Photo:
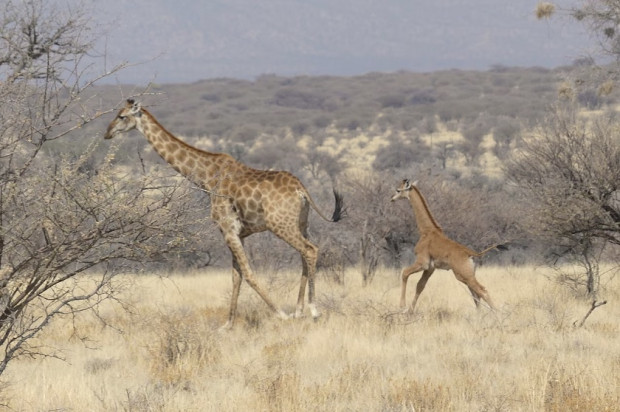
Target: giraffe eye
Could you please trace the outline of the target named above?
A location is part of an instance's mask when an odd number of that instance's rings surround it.
[[[120,115],[117,117],[121,120],[125,120],[126,118],[126,116]]]

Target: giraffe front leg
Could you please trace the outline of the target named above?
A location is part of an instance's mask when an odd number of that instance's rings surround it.
[[[421,270],[422,270],[422,264],[417,261],[412,265],[403,269],[401,276],[401,291],[400,306],[402,313],[408,313],[410,309],[406,305],[406,291],[408,278],[413,274]]]
[[[233,286],[232,292],[229,312],[229,316],[227,322],[219,329],[223,330],[227,330],[231,329],[234,323],[236,317],[236,313],[239,294],[242,281],[241,271],[239,265],[233,254],[232,270],[232,274]]]

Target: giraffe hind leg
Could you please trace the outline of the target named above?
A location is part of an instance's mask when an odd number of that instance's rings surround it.
[[[479,307],[480,299],[481,297],[492,309],[496,308],[486,288],[480,283],[478,281],[475,276],[475,267],[473,261],[468,261],[466,267],[453,268],[453,271],[457,279],[466,285],[470,291],[477,307]]]
[[[321,314],[314,301],[315,285],[314,279],[315,265],[308,261],[308,257],[304,256],[300,252],[303,267],[295,314],[296,319],[303,317],[306,283],[308,287],[308,306],[313,318],[317,318],[321,316]],[[314,273],[311,276],[310,273]]]
[[[476,303],[476,307],[479,307],[480,299],[481,298],[488,304],[491,309],[497,309],[493,302],[486,288],[475,279],[474,278],[474,283],[470,286],[469,284],[468,287],[472,290],[472,294],[474,298],[474,302]]]
[[[316,266],[318,258],[318,247],[308,240],[307,229],[307,211],[304,219],[302,215],[301,223],[302,221],[303,223],[301,230],[304,249],[300,251],[303,264],[302,279],[305,271],[307,276],[308,288],[308,304],[312,317],[315,319],[321,315],[314,302],[315,292],[315,284]],[[298,298],[298,308],[301,300],[301,308],[303,311],[303,291],[300,290],[300,295]]]
[[[308,289],[308,306],[313,318],[317,318],[321,315],[314,302],[315,288],[315,280],[316,266],[318,255],[318,247],[307,239],[307,225],[306,221],[307,217],[307,210],[302,209],[297,225],[279,225],[271,227],[270,230],[277,236],[299,252],[302,263],[302,272],[295,314],[295,317],[302,317],[304,310],[306,285]]]
[[[307,282],[308,280],[308,304],[312,317],[316,319],[321,315],[314,301],[315,295],[315,284],[316,266],[318,255],[318,248],[314,245],[308,241],[308,248],[307,246],[305,257],[303,258],[304,262],[304,268],[308,273]],[[303,307],[303,295],[301,298],[302,305]],[[299,306],[299,299],[298,304]]]
[[[272,311],[273,311],[282,319],[288,319],[288,315],[283,311],[277,307],[256,280],[252,272],[240,238],[230,234],[226,236],[226,241],[236,263],[240,275],[239,277],[233,276],[233,296],[232,294],[228,323],[232,324],[236,316],[236,310],[241,280],[242,277],[259,295]]]
[[[480,303],[480,297],[476,291],[470,286],[468,286],[468,288],[473,298],[473,299],[477,309],[478,308]]]
[[[313,318],[317,318],[321,315],[314,302],[315,288],[315,280],[316,266],[318,255],[318,247],[308,240],[307,231],[308,224],[309,204],[304,200],[300,199],[298,195],[294,195],[294,202],[285,210],[278,209],[274,207],[272,213],[266,216],[267,228],[275,235],[284,241],[300,253],[302,264],[302,272],[295,313],[295,317],[302,317],[304,310],[306,285],[308,290],[308,306]],[[268,208],[266,201],[265,208]]]
[[[314,302],[315,290],[315,284],[316,264],[318,256],[318,247],[302,236],[295,239],[287,239],[288,235],[282,238],[299,252],[302,260],[302,275],[300,280],[300,284],[295,315],[295,317],[302,317],[304,309],[306,284],[308,288],[308,306],[313,318],[317,318],[321,315]]]

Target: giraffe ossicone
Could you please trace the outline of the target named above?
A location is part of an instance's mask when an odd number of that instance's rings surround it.
[[[325,221],[336,222],[341,219],[343,211],[343,198],[334,189],[335,207],[331,218],[325,216],[318,208],[300,180],[289,172],[254,169],[236,160],[228,154],[208,152],[189,145],[166,130],[151,113],[134,100],[129,99],[109,125],[104,137],[108,139],[134,129],[142,133],[159,155],[177,171],[210,194],[211,216],[217,224],[232,254],[233,287],[229,313],[225,328],[232,327],[236,318],[238,298],[243,278],[255,290],[276,315],[286,320],[288,315],[276,306],[267,293],[256,281],[243,246],[243,239],[252,234],[269,230],[300,253],[303,266],[295,317],[303,316],[306,284],[308,288],[308,305],[313,317],[321,316],[314,301],[315,289],[314,282],[319,248],[307,239],[309,207],[313,208]]]

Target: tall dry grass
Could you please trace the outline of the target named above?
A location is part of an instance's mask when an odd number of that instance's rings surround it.
[[[620,410],[620,307],[620,282],[615,278],[604,292],[609,303],[594,312],[581,329],[572,326],[586,314],[590,303],[546,278],[545,269],[484,267],[478,271],[479,280],[488,288],[501,310],[476,309],[466,289],[447,271],[436,271],[420,299],[415,316],[390,315],[398,307],[399,283],[397,270],[382,270],[370,286],[362,287],[361,276],[352,269],[347,271],[344,286],[320,278],[316,289],[324,316],[315,322],[310,318],[278,321],[247,286],[242,287],[239,322],[231,332],[218,332],[226,317],[231,284],[229,272],[166,277],[144,276],[137,278],[122,298],[130,304],[130,312],[112,305],[103,309],[98,320],[93,315],[51,325],[37,343],[62,348],[65,359],[20,359],[9,366],[3,398],[15,410],[133,411],[312,410],[346,411],[359,410],[396,411],[515,411]],[[276,301],[292,312],[298,284],[298,274],[262,275]],[[95,340],[84,342],[75,338],[74,326]]]

